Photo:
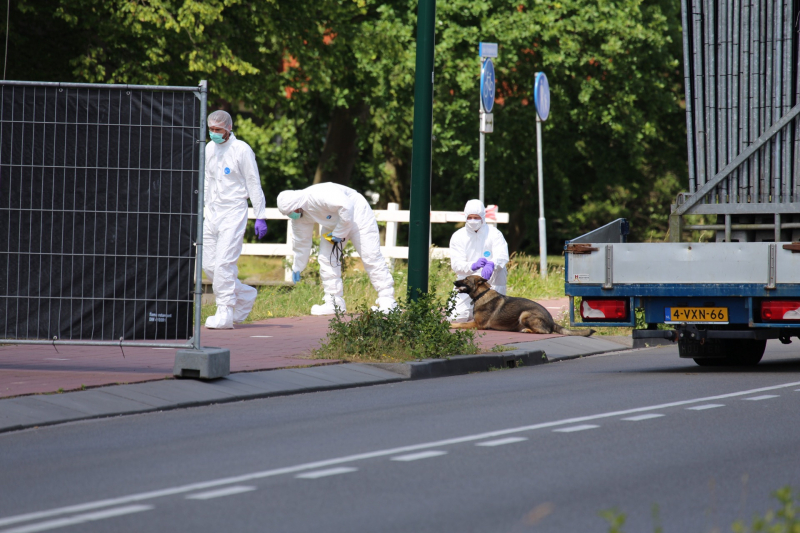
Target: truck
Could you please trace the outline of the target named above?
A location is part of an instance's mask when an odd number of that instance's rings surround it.
[[[671,206],[667,242],[631,243],[628,220],[620,219],[565,243],[565,291],[570,300],[570,326],[631,326],[633,339],[665,339],[677,343],[680,358],[692,358],[699,366],[756,365],[762,359],[768,338],[790,343],[792,337],[800,337],[800,91],[798,35],[792,28],[800,13],[797,3],[756,0],[750,3],[709,2],[705,0],[681,0],[689,183]],[[700,230],[714,234],[708,242],[690,242],[686,235]]]

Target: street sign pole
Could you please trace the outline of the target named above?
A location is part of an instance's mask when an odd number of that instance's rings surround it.
[[[541,123],[549,118],[550,106],[550,98],[549,85],[545,74],[541,72],[536,73],[534,88],[534,101],[536,109],[536,131],[537,153],[538,181],[539,211],[539,220],[540,276],[543,279],[547,277],[547,257],[546,228],[544,210],[543,171],[541,133]]]
[[[433,103],[435,19],[436,0],[418,0],[417,36],[415,84],[411,173],[408,295],[413,301],[428,291],[430,232],[432,146],[432,107]]]
[[[479,129],[479,200],[485,205],[484,193],[485,189],[485,134],[493,132],[493,116],[492,111],[494,102],[496,83],[494,67],[492,59],[497,57],[497,43],[481,43],[479,45],[479,54],[481,63],[479,117],[480,124]]]
[[[540,275],[543,279],[547,277],[547,256],[546,229],[544,211],[543,176],[542,157],[541,132],[541,124],[542,122],[537,113],[536,122],[537,156],[538,178],[539,214],[538,224],[539,228],[540,269]]]
[[[485,134],[481,128],[479,135],[479,196],[479,200],[485,205],[484,197],[485,179]],[[483,110],[480,111],[481,117],[481,124],[483,121]]]

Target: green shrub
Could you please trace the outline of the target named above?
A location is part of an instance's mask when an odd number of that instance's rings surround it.
[[[338,313],[330,320],[328,335],[321,348],[313,352],[314,357],[330,359],[360,360],[388,362],[427,358],[439,358],[460,354],[473,354],[481,351],[475,342],[475,332],[471,330],[450,331],[447,317],[454,307],[456,301],[450,292],[446,300],[438,295],[433,287],[428,294],[422,294],[415,300],[398,300],[398,307],[386,314],[373,310],[366,304],[354,313]]]
[[[757,516],[753,518],[752,524],[749,528],[741,520],[734,523],[732,530],[736,533],[754,533],[758,532],[769,533],[800,533],[800,491],[795,493],[788,485],[775,491],[772,495],[780,504],[778,510],[768,510],[763,517]]]

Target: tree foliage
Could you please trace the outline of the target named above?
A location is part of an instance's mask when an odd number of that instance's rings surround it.
[[[232,110],[238,135],[255,148],[269,204],[282,189],[331,180],[380,195],[380,204],[395,200],[407,208],[410,183],[417,0],[317,0],[313,2],[225,0],[19,0],[11,13],[8,79],[193,85],[203,78],[209,80],[211,106]],[[513,214],[506,232],[512,250],[537,250],[538,197],[536,184],[535,123],[532,87],[535,72],[546,72],[552,92],[551,118],[543,124],[545,209],[551,248],[622,215],[630,219],[637,238],[662,238],[671,199],[685,181],[685,130],[681,68],[680,8],[678,0],[451,0],[437,3],[432,198],[433,209],[458,210],[478,193],[478,41],[499,42],[494,133],[487,135],[486,200]],[[446,244],[452,228],[435,228],[434,243]]]

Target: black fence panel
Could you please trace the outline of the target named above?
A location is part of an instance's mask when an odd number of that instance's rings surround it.
[[[59,86],[55,84],[22,84],[0,85],[0,339],[119,340],[189,339],[193,331],[196,218],[197,213],[200,100],[191,91]]]

